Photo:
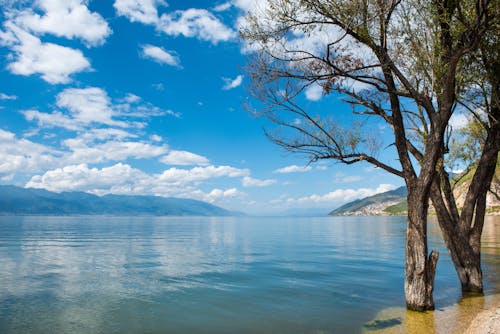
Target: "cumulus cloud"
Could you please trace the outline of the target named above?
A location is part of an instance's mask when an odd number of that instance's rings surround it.
[[[386,192],[392,190],[396,188],[396,186],[389,184],[381,184],[376,188],[345,189],[339,189],[329,193],[320,195],[321,194],[314,194],[295,199],[290,197],[286,202],[290,204],[298,204],[305,205],[303,204],[326,205],[336,205],[346,203],[353,200],[370,196],[380,193]]]
[[[39,127],[59,127],[74,131],[79,131],[83,129],[81,124],[77,121],[70,117],[58,111],[55,111],[51,113],[39,112],[41,111],[30,109],[32,110],[26,110],[21,112],[24,116],[27,121],[36,121]]]
[[[219,42],[231,40],[237,36],[236,32],[224,25],[215,15],[204,9],[191,8],[186,10],[180,10],[169,13],[166,13],[161,16],[157,25],[157,29],[168,35],[175,36],[193,37],[216,44]]]
[[[68,148],[70,152],[65,159],[67,163],[100,163],[110,161],[122,161],[130,158],[137,159],[144,159],[157,157],[163,155],[167,150],[166,146],[158,146],[147,143],[135,141],[122,141],[112,140],[101,143],[89,142],[81,138],[71,138],[73,139],[68,139],[63,142],[64,146]]]
[[[186,151],[182,151],[172,150],[165,156],[160,159],[160,163],[161,162],[168,165],[208,165],[209,161],[206,157],[199,155]]]
[[[216,188],[208,193],[206,193],[200,190],[196,190],[191,193],[189,197],[212,203],[216,201],[221,199],[232,198],[239,196],[243,196],[245,194],[234,188],[227,189],[225,190]]]
[[[247,176],[245,176],[242,181],[243,186],[246,187],[265,187],[270,186],[278,182],[274,179],[269,179],[263,180],[257,179]]]
[[[233,89],[238,87],[242,84],[243,76],[244,75],[239,75],[234,79],[226,78],[222,78],[224,82],[223,90],[228,90]]]
[[[126,127],[127,123],[113,120],[113,111],[110,104],[111,104],[110,99],[105,91],[96,87],[81,88],[70,88],[65,90],[58,94],[56,105],[59,107],[67,109],[71,112],[73,118],[84,124],[98,123],[115,126]]]
[[[205,9],[192,8],[164,13],[160,16],[158,12],[158,6],[168,6],[163,0],[115,0],[114,7],[119,15],[127,17],[132,22],[138,22],[149,25],[153,25],[158,30],[170,36],[182,36],[190,38],[195,38],[215,44],[222,41],[227,41],[236,38],[237,34],[235,31],[228,27],[212,13]],[[227,5],[216,6],[215,11],[225,10]]]
[[[171,51],[167,51],[160,47],[147,44],[147,45],[142,46],[142,56],[146,58],[151,59],[161,64],[165,64],[176,67],[180,67],[180,59],[175,53]]]
[[[139,22],[145,24],[153,24],[157,23],[158,19],[158,12],[157,10],[158,6],[167,6],[166,2],[162,0],[116,0],[114,4],[114,8],[116,9],[118,15],[124,16],[128,18],[131,22]]]
[[[38,14],[32,8],[18,12],[14,19],[15,23],[21,27],[37,34],[50,34],[71,39],[77,38],[82,40],[89,45],[98,45],[103,44],[106,38],[111,32],[107,23],[98,13],[90,12],[86,5],[86,1],[78,0],[37,0],[35,3],[36,9],[41,10],[43,15]]]
[[[43,169],[54,165],[62,153],[53,149],[26,139],[19,138],[13,133],[0,129],[0,177],[4,178],[9,177],[15,174],[24,173],[29,173],[38,172]]]
[[[214,166],[210,165],[205,167],[195,167],[189,170],[185,169],[171,168],[156,176],[159,182],[166,182],[172,184],[182,185],[199,182],[214,178],[227,177],[231,178],[248,176],[250,172],[246,169],[240,169],[229,166]]]
[[[133,179],[139,180],[149,178],[146,174],[125,164],[119,163],[118,164],[100,169],[96,168],[89,168],[86,164],[72,165],[48,171],[42,175],[33,176],[29,182],[25,186],[29,188],[40,188],[55,192],[72,191],[84,191],[100,195],[108,193],[121,193],[113,191],[114,187],[124,187],[124,185],[129,185],[132,191]]]
[[[56,104],[61,110],[52,111],[51,113],[41,112],[37,110],[27,110],[22,112],[28,121],[36,121],[40,127],[60,127],[75,131],[81,131],[97,125],[124,128],[140,128],[144,126],[144,122],[132,121],[129,118],[144,119],[160,116],[169,115],[176,117],[180,117],[181,115],[170,110],[164,110],[143,101],[140,97],[133,94],[128,94],[122,99],[118,99],[117,103],[113,103],[107,92],[100,88],[96,87],[89,87],[85,88],[68,88],[59,93],[56,98]]]
[[[85,133],[78,137],[67,139],[62,142],[62,148],[58,150],[21,138],[10,132],[0,129],[0,166],[0,178],[8,175],[28,173],[37,173],[46,169],[71,164],[95,164],[99,163],[125,161],[129,159],[145,159],[156,158],[165,154],[168,150],[167,145],[156,145],[141,141],[132,141],[124,139],[136,137],[132,134],[118,129],[95,129]]]
[[[0,37],[1,43],[11,48],[12,52],[11,56],[14,60],[6,66],[12,73],[25,76],[36,74],[41,75],[42,79],[49,83],[54,84],[67,83],[71,81],[70,76],[75,73],[82,72],[91,68],[88,60],[84,57],[83,53],[79,50],[50,43],[42,43],[39,38],[16,26],[9,22],[6,22],[7,32]]]
[[[197,167],[190,169],[184,169],[170,168],[159,174],[147,174],[125,163],[118,163],[111,166],[100,168],[91,168],[86,164],[76,164],[50,170],[41,175],[33,176],[30,181],[26,183],[26,187],[41,188],[56,192],[71,191],[84,191],[100,195],[111,194],[148,194],[162,196],[170,196],[194,198],[198,198],[210,201],[214,201],[219,198],[234,197],[241,193],[234,188],[226,190],[215,189],[207,194],[196,188],[200,182],[214,178],[227,177],[232,178],[247,175],[249,171],[227,166],[217,166]]]
[[[290,165],[292,166],[288,166],[274,170],[273,173],[278,173],[283,174],[290,173],[303,172],[307,172],[312,170],[312,167],[308,166],[304,166]]]

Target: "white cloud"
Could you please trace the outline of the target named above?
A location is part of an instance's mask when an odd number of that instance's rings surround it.
[[[33,176],[29,182],[27,182],[26,187],[41,188],[56,192],[69,191],[85,191],[99,195],[110,194],[146,194],[162,196],[169,196],[204,199],[212,202],[220,198],[234,197],[243,194],[234,188],[225,190],[215,189],[208,194],[194,187],[199,183],[210,179],[224,177],[240,177],[248,174],[248,171],[226,166],[216,166],[198,167],[191,169],[181,169],[173,168],[166,170],[162,173],[149,175],[124,163],[118,163],[109,167],[97,168],[91,168],[86,164],[76,164],[54,169],[46,172],[42,175]]]
[[[56,98],[56,106],[70,113],[57,110],[50,113],[46,113],[35,110],[28,110],[22,112],[28,121],[37,121],[40,127],[60,127],[75,131],[82,131],[90,127],[101,126],[110,126],[124,128],[140,128],[144,127],[145,123],[137,121],[131,121],[130,118],[143,119],[160,116],[169,115],[176,117],[180,117],[181,115],[170,110],[163,110],[149,103],[142,101],[140,97],[133,94],[128,94],[122,99],[116,99],[120,102],[114,105],[105,90],[95,87],[88,87],[86,88],[68,88],[59,93]]]
[[[163,83],[154,83],[156,84],[152,84],[152,87],[156,90],[161,92],[165,90],[165,87]]]
[[[322,98],[323,94],[323,88],[320,86],[316,84],[314,84],[312,85],[307,87],[305,91],[306,98],[311,101],[318,101]]]
[[[168,6],[163,0],[115,0],[114,7],[119,15],[127,17],[131,22],[139,22],[145,24],[153,24],[157,23],[158,19],[158,12],[157,10],[158,6]]]
[[[100,169],[94,168],[90,168],[85,164],[73,165],[48,171],[42,175],[33,176],[30,181],[25,186],[29,188],[40,188],[55,192],[72,191],[84,191],[100,195],[108,193],[123,193],[118,191],[114,191],[114,189],[123,189],[125,185],[129,185],[129,189],[133,191],[134,180],[148,179],[146,174],[125,164],[119,163],[118,164]]]
[[[152,137],[150,137],[152,141],[158,142],[162,142],[163,140],[163,138],[161,136],[154,134],[152,135],[150,136]]]
[[[35,110],[26,110],[21,112],[27,121],[36,121],[39,127],[60,127],[68,129],[68,130],[77,131],[83,130],[82,124],[81,124],[70,117],[58,111],[55,111],[51,113],[46,113]]]
[[[380,193],[386,192],[392,190],[396,188],[396,186],[389,184],[381,184],[376,188],[345,189],[339,189],[329,193],[321,195],[315,194],[299,198],[298,199],[290,198],[286,201],[290,204],[299,204],[304,205],[309,204],[320,205],[324,204],[329,205],[336,205],[346,203],[353,200],[370,196]]]
[[[267,0],[262,1],[254,0],[232,0],[232,3],[237,7],[243,11],[243,15],[249,12],[254,13],[259,12],[257,11],[262,11],[268,4]]]
[[[170,51],[167,51],[159,47],[147,44],[142,47],[142,56],[153,60],[161,64],[166,64],[171,66],[180,67],[180,60],[178,56],[174,53]]]
[[[163,14],[160,18],[156,28],[168,35],[177,36],[182,35],[185,37],[193,37],[216,44],[222,41],[227,41],[236,37],[238,35],[234,31],[223,24],[220,20],[207,10],[191,8],[183,11],[179,10],[174,12]]]
[[[0,100],[16,100],[17,98],[17,96],[13,95],[9,95],[4,93],[0,93]]]
[[[123,100],[127,103],[138,103],[141,99],[140,97],[134,94],[128,93]]]
[[[226,78],[222,78],[225,83],[223,87],[223,90],[228,90],[233,89],[238,87],[242,84],[243,76],[244,75],[239,75],[234,79]]]
[[[91,128],[93,129],[88,129],[84,132],[80,134],[80,138],[81,138],[87,142],[100,141],[106,141],[111,139],[114,140],[122,140],[128,138],[137,138],[138,136],[129,132],[125,131],[121,129],[113,128]]]
[[[277,181],[274,179],[269,179],[263,180],[257,179],[247,176],[245,176],[242,181],[243,186],[246,187],[266,187],[275,184]]]
[[[158,11],[158,6],[167,6],[166,2],[159,0],[116,0],[114,6],[118,14],[126,17],[132,22],[139,22],[150,25],[154,25],[157,30],[171,36],[177,36],[181,35],[190,38],[196,38],[216,44],[222,41],[227,41],[235,38],[238,34],[222,22],[212,13],[205,9],[192,8],[165,13],[159,16]],[[215,12],[225,9],[226,5],[220,5],[215,8]]]
[[[281,168],[277,169],[272,173],[279,173],[283,174],[288,173],[303,172],[307,172],[312,170],[312,167],[308,166],[304,166],[290,165],[292,166],[288,166]]]
[[[211,203],[213,203],[218,200],[228,198],[233,198],[238,196],[242,196],[245,194],[234,188],[227,189],[225,190],[216,188],[208,193],[206,193],[200,190],[196,190],[191,193],[189,197],[197,199]]]
[[[31,9],[27,9],[20,12],[14,19],[17,25],[37,34],[42,34],[49,33],[58,36],[70,39],[77,38],[81,39],[89,45],[99,45],[104,43],[105,39],[111,32],[107,22],[98,13],[90,12],[86,5],[87,1],[77,0],[36,0],[35,5],[45,13],[41,16]]]
[[[99,123],[113,126],[128,127],[127,123],[119,121],[113,120],[113,114],[114,114],[109,97],[105,91],[96,87],[81,88],[68,88],[58,94],[56,103],[58,107],[65,108],[71,112],[74,119],[84,124]]]
[[[209,160],[205,157],[186,151],[182,151],[172,150],[165,156],[160,159],[160,163],[161,162],[168,165],[209,165]]]
[[[231,2],[227,2],[223,3],[214,7],[213,10],[217,12],[222,12],[227,10],[231,8],[232,5]]]
[[[145,159],[157,157],[163,155],[167,150],[167,146],[157,146],[142,142],[128,141],[121,141],[113,140],[102,143],[96,143],[87,141],[83,138],[72,138],[64,141],[62,144],[70,150],[65,159],[66,163],[74,164],[87,163],[100,163],[110,161],[123,161],[130,158],[137,159]]]
[[[453,130],[457,130],[462,129],[466,127],[469,121],[466,115],[462,113],[459,113],[455,112],[451,117],[449,123]]]
[[[38,172],[43,169],[54,165],[61,153],[55,150],[40,144],[38,144],[26,139],[17,138],[15,134],[4,130],[0,129],[0,176],[4,178],[11,178],[14,174]]]
[[[240,169],[229,166],[218,166],[218,167],[210,165],[205,167],[195,167],[189,170],[184,169],[172,168],[166,170],[161,174],[157,176],[158,181],[181,185],[198,182],[214,178],[227,177],[231,178],[249,176],[249,170],[245,169]]]
[[[81,51],[51,43],[42,43],[40,39],[8,22],[6,22],[7,33],[0,37],[2,44],[9,46],[14,53],[10,56],[15,59],[13,62],[9,63],[7,67],[12,73],[26,76],[37,74],[41,75],[42,79],[52,84],[67,83],[71,81],[70,76],[73,74],[90,69],[90,64]]]
[[[125,98],[116,100],[120,103],[111,106],[115,113],[115,116],[120,117],[125,117],[129,118],[131,117],[148,119],[147,118],[169,115],[179,118],[183,115],[182,114],[174,111],[157,107],[148,102],[143,102],[140,96],[128,93]]]

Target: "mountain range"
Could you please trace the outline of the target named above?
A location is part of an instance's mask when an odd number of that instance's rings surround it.
[[[165,216],[228,216],[241,215],[241,213],[232,212],[205,202],[190,199],[174,198],[168,198],[152,196],[106,195],[102,197],[83,192],[68,192],[56,193],[41,189],[23,188],[7,185],[0,185],[0,214],[5,215],[82,215],[117,215],[121,216],[140,215]]]

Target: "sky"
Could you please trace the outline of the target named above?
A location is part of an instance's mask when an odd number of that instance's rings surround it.
[[[253,214],[326,213],[344,203],[403,185],[402,180],[367,164],[347,166],[328,161],[309,164],[307,157],[288,153],[268,140],[263,129],[273,129],[271,123],[248,112],[243,105],[251,102],[246,89],[251,84],[243,71],[250,55],[237,34],[245,15],[257,6],[253,0],[211,1],[115,0],[47,0],[25,1],[0,0],[1,9],[0,18],[0,183],[56,191],[84,191],[98,195],[113,194],[152,195],[198,199],[229,209]],[[325,96],[313,86],[300,97],[305,107],[313,109],[337,109],[348,113],[348,109],[337,96]]]

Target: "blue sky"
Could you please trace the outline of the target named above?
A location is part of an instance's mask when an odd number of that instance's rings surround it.
[[[96,194],[142,194],[200,199],[230,209],[254,213],[282,213],[291,210],[325,212],[353,199],[392,189],[403,184],[400,179],[366,165],[346,166],[325,162],[308,165],[307,158],[290,154],[268,141],[263,133],[263,127],[273,127],[266,120],[252,116],[242,107],[248,100],[245,86],[250,85],[243,71],[248,56],[238,37],[238,28],[245,13],[254,10],[255,2],[250,0],[214,1],[110,0],[99,1],[62,0],[15,1],[1,0],[0,29],[0,156],[0,183],[57,191],[84,191]],[[335,109],[350,112],[336,96],[322,96],[320,91],[310,89],[301,98],[306,107],[319,110]]]

